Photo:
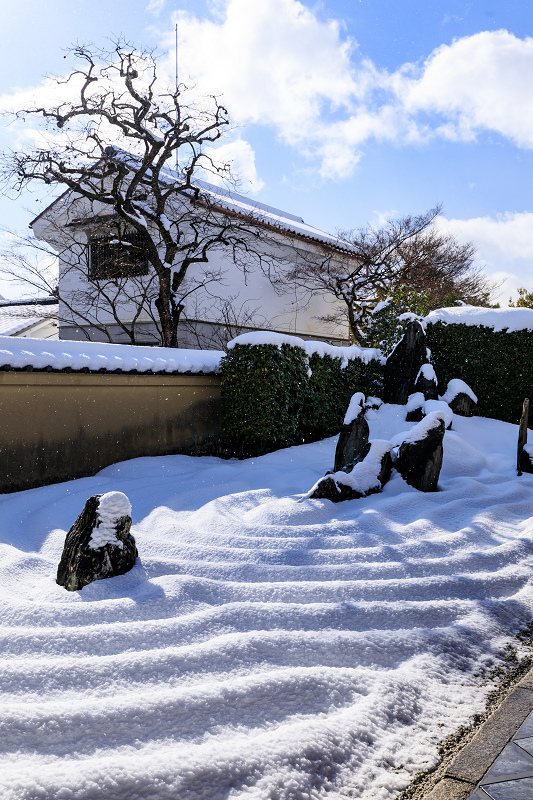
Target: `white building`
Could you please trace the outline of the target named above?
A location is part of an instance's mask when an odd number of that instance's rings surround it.
[[[334,298],[305,296],[295,285],[281,287],[275,278],[288,271],[298,258],[319,257],[328,248],[344,259],[352,257],[344,243],[332,236],[308,225],[299,217],[198,180],[195,185],[220,208],[220,213],[245,218],[251,214],[267,234],[263,241],[264,254],[270,265],[269,270],[262,269],[256,264],[250,271],[234,261],[233,254],[222,248],[209,251],[209,264],[190,266],[183,292],[183,310],[178,332],[179,347],[220,347],[226,340],[246,331],[263,329],[341,344],[348,342],[348,323],[325,323],[323,318],[331,316],[337,307]],[[128,277],[122,275],[116,261],[118,250],[109,233],[109,206],[87,206],[88,202],[68,190],[30,223],[35,236],[48,242],[55,248],[59,258],[59,338],[103,340],[118,342],[132,341],[127,331],[135,319],[135,342],[141,344],[156,344],[158,318],[152,301],[157,284],[155,274],[148,265],[139,263],[132,272],[130,261]],[[101,289],[104,283],[107,300],[96,288],[95,280]],[[136,302],[141,295],[145,297],[145,303]]]
[[[59,330],[57,312],[58,306],[57,301],[8,301],[0,297],[0,335],[26,338],[59,339]]]

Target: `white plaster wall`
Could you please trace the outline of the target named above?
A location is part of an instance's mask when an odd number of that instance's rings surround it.
[[[311,298],[296,287],[285,287],[282,294],[276,290],[267,276],[257,263],[252,263],[250,271],[243,272],[227,251],[212,250],[209,255],[209,264],[195,264],[190,267],[188,275],[190,281],[200,280],[206,268],[221,272],[221,279],[186,298],[184,317],[211,322],[220,321],[219,308],[225,299],[237,310],[255,311],[253,327],[274,330],[310,337],[348,339],[348,324],[333,326],[320,321],[320,317],[331,314],[338,305],[334,298],[315,295]],[[60,294],[76,305],[77,293],[91,292],[95,296],[97,292],[87,279],[85,265],[78,265],[78,257],[72,257],[60,244],[55,248],[62,251],[59,258]],[[70,202],[65,198],[33,224],[35,235],[53,244],[58,240],[58,231],[74,219],[84,216],[83,201]],[[265,251],[281,270],[286,272],[298,256],[297,247],[312,251],[315,246],[310,240],[302,242],[283,232],[276,231],[263,244]],[[113,315],[102,303],[94,314],[94,321],[103,324],[115,323]],[[124,302],[119,305],[120,319],[126,321],[133,319],[136,308],[133,303]],[[64,326],[71,316],[64,304],[59,305],[60,326]],[[87,241],[85,233],[77,228],[69,228],[76,240],[81,244]],[[138,322],[150,322],[150,315],[142,311]],[[94,206],[89,213],[107,212],[108,208]],[[73,324],[79,324],[79,319],[73,318]]]

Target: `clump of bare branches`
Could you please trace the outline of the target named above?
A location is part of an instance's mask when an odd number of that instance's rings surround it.
[[[234,182],[228,163],[217,163],[207,151],[229,130],[228,111],[215,99],[195,101],[185,86],[167,87],[158,74],[158,57],[149,51],[139,52],[125,41],[117,41],[109,52],[78,44],[71,50],[78,66],[63,80],[57,80],[58,91],[73,98],[49,107],[27,107],[16,114],[17,119],[39,118],[50,134],[31,148],[3,154],[1,172],[6,184],[18,191],[36,183],[66,191],[60,204],[41,214],[38,236],[48,236],[44,228],[52,224],[77,233],[74,237],[57,236],[61,283],[72,262],[78,270],[86,250],[100,236],[107,236],[108,244],[115,247],[115,259],[120,251],[149,264],[149,274],[142,276],[131,269],[115,269],[113,274],[96,275],[88,269],[80,295],[62,304],[93,323],[96,312],[105,306],[113,317],[119,306],[133,303],[140,315],[156,316],[161,345],[177,347],[179,322],[184,308],[182,298],[191,269],[208,265],[210,254],[222,249],[245,271],[265,258],[265,227],[257,224],[256,215],[232,208],[223,189],[214,192],[198,178],[211,172],[219,181]],[[67,253],[65,245],[69,239],[77,242],[72,253]],[[179,151],[180,170],[172,169]],[[115,321],[120,327],[124,320],[118,315]],[[32,277],[25,263],[25,275]]]
[[[495,288],[476,263],[476,249],[472,243],[460,243],[453,235],[441,232],[436,226],[436,220],[442,209],[440,204],[420,215],[393,218],[379,228],[369,225],[356,231],[339,233],[339,241],[344,247],[344,252],[339,248],[334,249],[324,244],[318,257],[315,253],[299,251],[295,265],[286,275],[286,282],[295,284],[304,289],[309,297],[318,294],[331,297],[338,301],[336,309],[324,320],[334,324],[347,317],[351,335],[356,342],[366,345],[371,313],[374,307],[396,288],[406,284],[420,291],[429,291],[431,307],[437,307],[450,297],[472,304],[486,304]]]

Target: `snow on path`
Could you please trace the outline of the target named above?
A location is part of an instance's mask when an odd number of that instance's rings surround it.
[[[454,418],[453,430],[445,433],[445,453],[439,493],[421,495],[396,474],[381,494],[341,504],[301,497],[334,461],[335,438],[242,462],[180,456],[138,459],[111,466],[94,477],[0,497],[0,691],[0,796],[5,800],[314,800],[321,798],[393,798],[417,770],[437,763],[436,743],[483,706],[487,687],[479,688],[479,675],[496,663],[509,634],[532,618],[533,475],[515,476],[516,426],[484,419]],[[141,557],[133,572],[68,593],[53,582],[66,531],[91,493],[122,491],[133,501],[133,530]],[[399,406],[368,412],[372,438],[388,439],[409,427]]]

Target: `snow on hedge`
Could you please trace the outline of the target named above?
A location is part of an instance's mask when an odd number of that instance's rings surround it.
[[[447,324],[462,324],[470,326],[482,326],[491,328],[495,331],[505,331],[510,332],[524,330],[533,330],[533,309],[523,308],[505,308],[495,309],[464,305],[458,307],[440,308],[429,313],[424,319],[424,325],[440,322]]]
[[[372,360],[376,360],[381,363],[385,364],[385,358],[379,349],[373,348],[362,348],[355,345],[345,347],[331,345],[326,342],[305,340],[296,336],[266,331],[257,331],[239,335],[227,344],[228,351],[232,349],[237,345],[250,345],[254,346],[272,344],[280,348],[283,344],[303,349],[309,357],[315,353],[321,357],[328,356],[341,359],[343,368],[352,360],[358,359],[367,364]]]
[[[38,369],[52,368],[58,370],[64,369],[97,371],[103,368],[109,371],[119,370],[126,372],[134,370],[140,372],[176,372],[207,373],[218,372],[224,352],[199,350],[138,346],[80,341],[60,340],[20,339],[0,335],[0,367],[5,366],[21,369],[29,366]]]

